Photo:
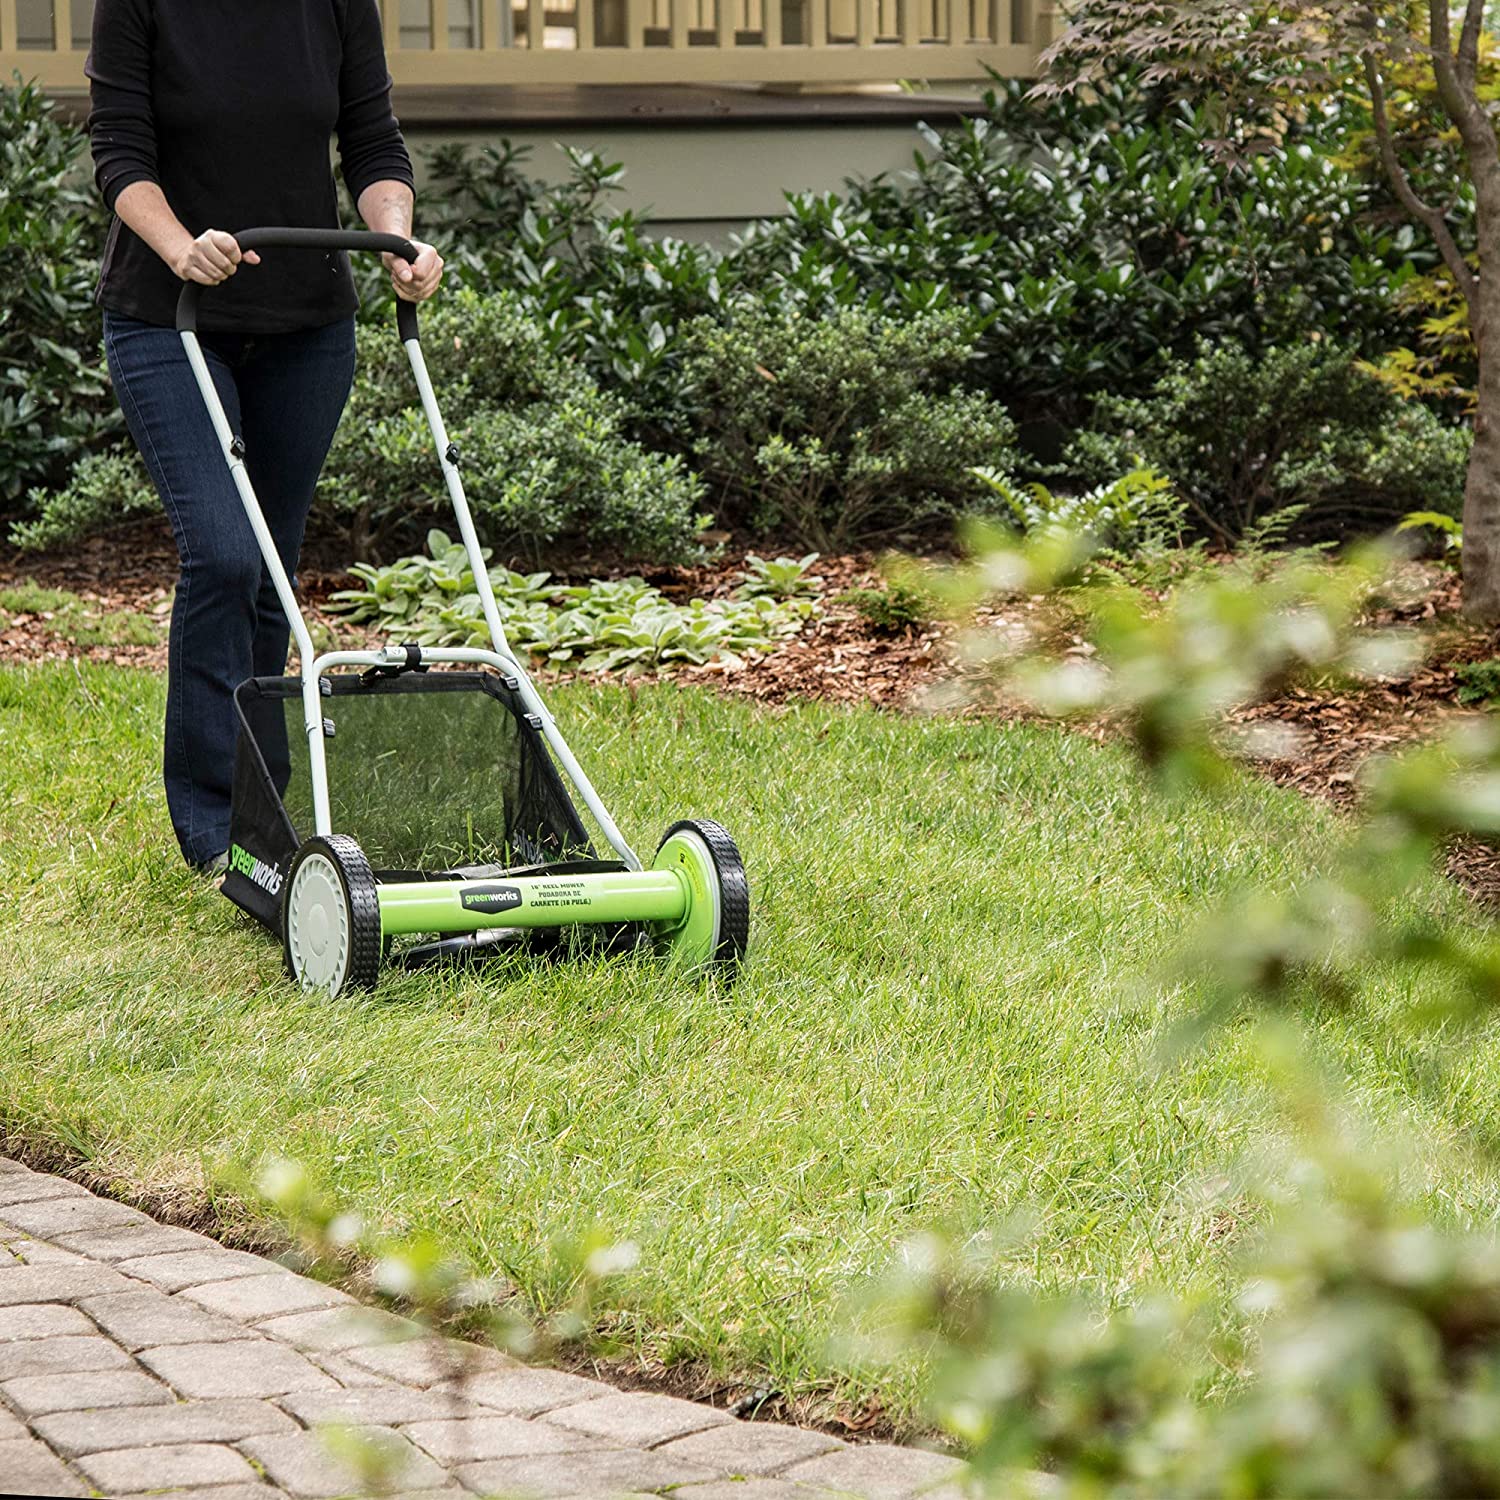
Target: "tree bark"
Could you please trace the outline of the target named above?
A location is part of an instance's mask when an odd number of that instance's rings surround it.
[[[1477,218],[1481,268],[1477,296],[1469,308],[1478,350],[1478,370],[1475,438],[1467,476],[1464,505],[1463,600],[1465,613],[1484,622],[1500,622],[1500,346],[1500,230],[1500,211],[1486,209],[1482,198]]]
[[[1448,0],[1429,0],[1433,67],[1440,101],[1459,133],[1476,192],[1476,222],[1479,274],[1466,293],[1479,362],[1475,438],[1465,489],[1463,567],[1465,613],[1481,621],[1500,623],[1500,145],[1487,107],[1479,100],[1473,64],[1478,45],[1477,0],[1470,0],[1457,58],[1453,52]]]

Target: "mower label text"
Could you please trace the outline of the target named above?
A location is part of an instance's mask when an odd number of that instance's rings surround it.
[[[283,876],[276,868],[256,858],[241,846],[235,843],[229,850],[229,867],[273,896],[279,895],[283,884]]]
[[[559,881],[539,884],[535,887],[535,894],[528,905],[533,909],[568,907],[587,907],[593,905],[593,900],[586,892],[586,887],[582,881]]]
[[[521,891],[517,887],[505,885],[484,885],[466,889],[461,894],[461,904],[465,910],[489,913],[510,911],[522,905],[523,899]]]

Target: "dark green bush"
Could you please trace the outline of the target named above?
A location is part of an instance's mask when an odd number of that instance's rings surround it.
[[[1306,508],[1301,525],[1328,536],[1375,528],[1414,508],[1457,515],[1461,505],[1471,436],[1447,425],[1422,405],[1402,399],[1347,351],[1303,342],[1255,356],[1236,346],[1201,347],[1195,359],[1171,366],[1145,398],[1106,396],[1095,406],[1095,430],[1078,436],[1069,453],[1070,465],[1091,479],[1104,480],[1142,461],[1172,481],[1207,532],[1233,543],[1271,512],[1294,506]]]
[[[647,452],[625,436],[621,398],[603,393],[577,364],[551,351],[544,331],[515,296],[456,290],[433,305],[424,325],[424,346],[450,429],[463,450],[466,488],[497,549],[513,548],[537,558],[545,546],[605,546],[633,558],[665,562],[693,556],[702,524],[702,486],[678,459]],[[355,517],[357,533],[382,539],[411,530],[413,515],[423,507],[422,526],[446,508],[446,498],[434,492],[434,455],[402,350],[386,328],[361,329],[361,372],[327,467],[325,489],[331,505]]]
[[[988,319],[977,376],[1022,418],[1077,424],[1092,394],[1136,386],[1174,357],[1189,357],[1198,338],[1233,339],[1255,350],[1316,330],[1372,354],[1406,342],[1408,319],[1394,301],[1403,280],[1433,261],[1417,234],[1382,219],[1383,189],[1342,162],[1347,125],[1336,108],[1267,133],[1226,122],[1219,101],[1188,104],[1126,77],[1092,96],[1033,102],[1024,80],[996,85],[986,115],[945,130],[924,129],[928,153],[906,177],[851,184],[843,195],[792,197],[788,218],[757,226],[735,256],[737,277],[778,297],[817,306],[876,299],[886,306],[964,306]]]
[[[846,308],[871,308],[894,320],[957,308],[980,320],[979,356],[960,377],[1004,401],[1022,420],[1056,430],[1082,425],[1097,394],[1137,387],[1211,337],[1259,351],[1315,331],[1372,357],[1411,341],[1416,318],[1399,294],[1403,283],[1434,263],[1420,236],[1390,218],[1379,174],[1354,171],[1342,154],[1359,124],[1333,105],[1300,121],[1226,123],[1219,101],[1185,104],[1128,77],[1087,99],[1028,100],[1025,82],[997,84],[984,115],[952,128],[924,131],[926,151],[905,175],[848,184],[843,194],[789,196],[786,217],[756,224],[726,252],[645,236],[638,221],[610,206],[621,169],[587,153],[574,153],[570,182],[542,190],[522,177],[518,153],[448,151],[434,160],[437,225],[461,267],[523,296],[557,347],[582,357],[604,385],[622,389],[638,436],[661,437],[664,411],[682,404],[680,332],[697,317],[727,318],[738,293],[751,294],[767,309],[816,319]]]
[[[1340,105],[1291,121],[1226,122],[1218,101],[1187,104],[1127,78],[1089,98],[1029,102],[1023,83],[997,85],[984,116],[927,136],[927,153],[906,176],[853,184],[841,195],[791,197],[786,218],[755,226],[727,252],[651,236],[610,203],[622,169],[590,152],[572,151],[570,179],[548,187],[527,176],[524,151],[451,147],[432,153],[421,230],[444,245],[456,277],[510,293],[529,355],[577,359],[595,382],[511,401],[499,386],[476,392],[464,415],[476,480],[511,543],[529,550],[582,534],[595,513],[599,540],[669,556],[684,541],[685,475],[659,468],[628,440],[700,461],[732,524],[752,531],[777,526],[821,546],[929,530],[969,503],[973,489],[944,454],[990,463],[997,433],[993,406],[959,401],[955,386],[1001,398],[1023,424],[1029,449],[1055,457],[1069,432],[1091,424],[1118,436],[1114,392],[1138,390],[1194,355],[1202,338],[1262,355],[1314,333],[1369,358],[1411,342],[1413,314],[1400,289],[1432,262],[1420,239],[1384,215],[1383,189],[1340,156],[1350,132]],[[68,188],[60,171],[80,144],[30,93],[8,93],[7,158],[0,227],[14,221],[33,251],[8,282],[25,288],[0,321],[0,506],[38,483],[58,487],[73,458],[119,430],[101,373],[87,293],[103,223],[82,183]],[[745,302],[755,300],[769,329],[829,325],[830,351],[861,318],[888,330],[947,314],[974,329],[967,355],[901,393],[834,420],[816,409],[839,391],[804,360],[776,394],[802,404],[783,425],[746,356]],[[1304,443],[1295,459],[1278,460],[1270,504],[1311,502],[1350,525],[1385,520],[1387,502],[1447,508],[1456,436],[1439,434],[1414,407],[1403,410],[1393,437],[1362,448],[1349,483],[1339,481],[1353,451],[1344,440]],[[422,433],[404,399],[374,430],[379,455],[407,466],[394,490],[343,436],[332,489],[361,546],[385,543],[420,460]],[[363,267],[369,322],[387,323],[389,295],[378,267]],[[1117,474],[1128,458],[1091,461],[1091,472]],[[73,496],[74,520],[88,511],[88,481]],[[1241,502],[1209,499],[1210,516]],[[807,332],[809,359],[825,353]]]
[[[60,481],[80,455],[118,432],[122,425],[108,388],[100,346],[102,321],[92,299],[107,220],[80,164],[85,144],[83,132],[59,118],[51,102],[33,85],[0,86],[0,320],[0,521],[20,515],[22,499],[31,487]]]
[[[927,535],[985,501],[985,489],[971,470],[980,465],[1003,467],[1010,458],[1015,429],[1003,409],[985,396],[958,385],[972,355],[974,335],[970,320],[950,312],[894,322],[853,307],[816,319],[785,315],[742,302],[728,324],[701,318],[683,333],[680,407],[676,421],[706,478],[720,519],[754,532],[782,531],[808,547],[831,552],[898,536]]]
[[[725,289],[735,283],[731,262],[711,248],[666,237],[650,237],[632,213],[614,211],[610,197],[619,190],[624,169],[593,152],[564,148],[571,170],[563,183],[543,186],[523,173],[529,152],[503,141],[498,148],[442,147],[428,154],[429,193],[423,197],[424,232],[441,242],[457,275],[484,289],[509,289],[524,302],[554,351],[580,358],[603,384],[625,394],[637,433],[655,433],[672,391],[672,342],[683,323],[719,308]]]
[[[462,450],[466,490],[488,543],[536,558],[545,549],[607,548],[625,557],[661,562],[685,560],[698,555],[702,483],[675,458],[649,453],[624,435],[621,402],[600,390],[575,364],[549,351],[542,331],[509,296],[484,298],[466,289],[447,296],[430,311],[424,325],[424,347],[452,437]],[[359,329],[359,375],[322,478],[314,522],[346,528],[355,557],[408,543],[449,513],[449,503],[403,350],[384,322]],[[51,544],[115,517],[119,508],[111,493],[132,494],[145,480],[132,454],[111,465],[81,466],[69,487],[40,498],[40,517],[15,537],[20,542]]]
[[[12,526],[9,540],[25,550],[41,550],[65,545],[85,535],[157,508],[157,496],[134,447],[127,440],[101,452],[86,455],[75,466],[67,482],[54,492],[39,488],[30,493],[33,516]]]

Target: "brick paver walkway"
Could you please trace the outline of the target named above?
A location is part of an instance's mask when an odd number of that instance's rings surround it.
[[[151,1491],[216,1500],[315,1500],[358,1493],[358,1480],[318,1428],[336,1423],[373,1437],[388,1449],[397,1495],[601,1497],[670,1493],[682,1500],[816,1500],[836,1494],[883,1500],[957,1495],[957,1461],[927,1452],[879,1445],[852,1447],[822,1433],[733,1419],[717,1409],[661,1395],[631,1393],[563,1372],[526,1367],[491,1349],[434,1338],[403,1318],[357,1305],[346,1295],[264,1259],[238,1252],[0,1157],[0,1494],[125,1497]]]

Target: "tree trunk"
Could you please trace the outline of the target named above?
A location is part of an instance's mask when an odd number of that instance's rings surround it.
[[[1463,568],[1465,613],[1484,622],[1500,622],[1500,143],[1487,105],[1480,98],[1478,71],[1484,0],[1468,0],[1457,56],[1453,53],[1450,0],[1429,0],[1431,54],[1438,95],[1462,142],[1475,192],[1479,274],[1474,278],[1457,254],[1450,234],[1441,240],[1445,259],[1466,296],[1479,364],[1475,439],[1465,492]]]
[[[1496,153],[1493,129],[1486,120],[1486,139],[1470,143],[1470,164],[1476,187],[1476,222],[1479,275],[1469,298],[1470,320],[1478,355],[1478,371],[1475,439],[1468,471],[1464,504],[1463,603],[1466,615],[1486,623],[1500,623],[1500,153]]]
[[[371,522],[372,508],[367,502],[356,509],[351,524],[350,547],[353,561],[368,562],[373,561],[372,550]]]
[[[1482,209],[1479,222],[1481,272],[1477,300],[1470,312],[1478,349],[1478,377],[1475,439],[1467,476],[1463,517],[1464,613],[1480,621],[1500,623],[1500,346],[1500,242],[1500,221],[1487,223]]]

